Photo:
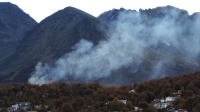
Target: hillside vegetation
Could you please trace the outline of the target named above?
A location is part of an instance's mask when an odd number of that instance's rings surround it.
[[[116,86],[112,85],[102,85],[98,83],[70,83],[66,82],[54,83],[46,85],[41,86],[24,83],[8,83],[0,85],[0,108],[7,108],[16,102],[30,102],[32,109],[33,109],[34,105],[41,105],[41,110],[45,104],[49,107],[45,110],[64,112],[73,112],[77,111],[84,112],[87,110],[92,112],[97,111],[104,111],[102,112],[111,111],[133,111],[135,107],[139,107],[143,108],[145,112],[163,111],[167,109],[158,110],[148,104],[155,99],[170,96],[174,92],[181,90],[181,97],[175,100],[172,107],[177,108],[187,109],[188,111],[197,110],[199,111],[200,107],[200,72],[196,72],[189,74],[184,74],[174,77],[166,77],[161,79],[157,79],[145,82],[139,84],[127,85]],[[122,103],[118,102],[118,100],[127,100],[126,105]],[[131,90],[135,90],[135,92],[130,92]]]

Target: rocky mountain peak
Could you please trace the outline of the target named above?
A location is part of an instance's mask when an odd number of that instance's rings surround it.
[[[0,64],[0,69],[4,71],[0,73],[1,76],[5,75],[4,76],[5,81],[19,81],[26,82],[32,73],[37,62],[54,63],[57,59],[70,52],[74,50],[71,48],[79,42],[79,41],[83,39],[91,42],[95,45],[97,45],[99,41],[106,38],[106,33],[101,29],[105,29],[106,24],[101,23],[98,19],[85,12],[80,10],[73,7],[67,7],[61,10],[60,10],[49,16],[43,20],[27,33],[26,34],[23,39],[19,46],[7,57],[3,60],[1,66]]]

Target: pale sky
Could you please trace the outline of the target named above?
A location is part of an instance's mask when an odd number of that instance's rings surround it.
[[[48,16],[66,7],[71,6],[82,10],[96,17],[102,13],[106,11],[111,10],[114,8],[118,9],[122,7],[126,9],[131,9],[136,10],[143,9],[154,8],[160,6],[162,6],[171,5],[181,9],[185,9],[186,10],[191,14],[195,12],[200,12],[200,5],[197,0],[0,0],[0,2],[10,2],[19,6],[23,11],[27,13],[38,22],[39,22]]]

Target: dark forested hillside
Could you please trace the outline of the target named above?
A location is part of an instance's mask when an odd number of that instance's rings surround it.
[[[95,112],[101,111],[105,112],[110,111],[122,111],[126,112],[135,110],[134,107],[138,107],[143,108],[145,112],[160,112],[166,110],[171,107],[178,109],[187,109],[189,112],[193,110],[199,111],[200,100],[200,72],[197,72],[189,74],[184,74],[174,77],[167,77],[157,80],[159,79],[152,80],[138,84],[128,85],[115,86],[111,85],[101,85],[97,83],[70,83],[64,82],[41,85],[42,86],[28,84],[24,83],[8,83],[0,85],[0,108],[5,108],[9,107],[17,102],[30,102],[31,108],[35,110],[34,105],[41,105],[41,107],[36,109],[37,110],[44,109],[45,104],[49,107],[45,110],[50,110],[54,112],[58,111],[61,112],[61,111],[66,112],[66,111],[75,112],[75,111],[82,112],[90,111],[92,112],[97,111]],[[157,109],[149,104],[155,99],[159,99],[174,95],[178,90],[180,94],[180,97],[176,99],[173,103],[165,108],[161,109]],[[119,102],[126,99],[126,104],[121,103]]]

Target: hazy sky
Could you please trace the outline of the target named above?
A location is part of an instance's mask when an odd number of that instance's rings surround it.
[[[92,15],[97,17],[97,16],[105,11],[112,10],[110,9],[116,8],[118,9],[122,7],[128,9],[133,9],[138,10],[141,8],[143,9],[154,8],[158,6],[163,6],[170,5],[183,9],[188,10],[189,14],[191,14],[194,12],[200,12],[200,7],[197,0],[0,0],[0,2],[10,2],[17,5],[24,11],[27,13],[37,21],[39,22],[43,19],[57,11],[64,8],[68,6],[72,6],[82,10],[91,14]]]

